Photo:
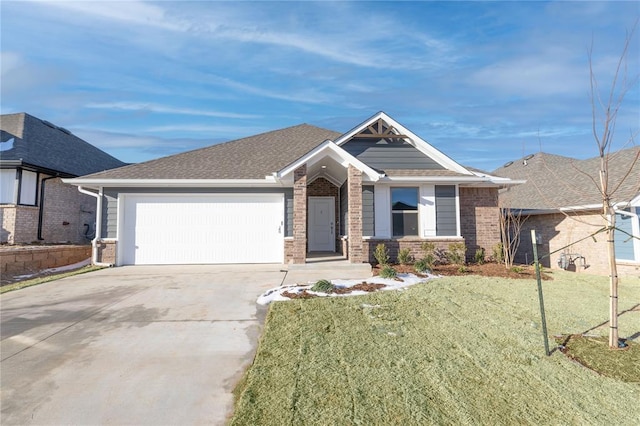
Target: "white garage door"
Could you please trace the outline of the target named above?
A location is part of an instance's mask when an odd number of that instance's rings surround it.
[[[284,199],[283,194],[152,195],[138,195],[128,194],[123,196],[122,226],[120,236],[121,264],[215,264],[238,263],[283,263]]]

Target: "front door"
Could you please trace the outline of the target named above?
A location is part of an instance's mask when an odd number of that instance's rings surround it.
[[[334,197],[309,197],[308,212],[309,210],[308,221],[309,247],[309,252],[320,251],[326,251],[335,252],[335,202]]]

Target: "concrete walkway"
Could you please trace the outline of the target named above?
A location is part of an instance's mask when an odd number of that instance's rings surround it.
[[[252,360],[266,311],[254,303],[261,293],[284,282],[303,282],[326,278],[365,278],[362,272],[340,271],[340,276],[332,276],[331,271],[309,268],[289,273],[282,265],[234,265],[230,266],[145,266],[113,268],[76,276],[1,295],[1,343],[0,352],[1,404],[0,421],[3,425],[52,424],[190,424],[223,424],[231,413],[233,398],[231,392]]]

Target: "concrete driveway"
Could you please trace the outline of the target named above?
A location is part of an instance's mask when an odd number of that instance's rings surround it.
[[[107,269],[64,279],[1,295],[1,420],[2,425],[51,424],[223,424],[231,412],[233,399],[231,392],[252,359],[266,310],[255,305],[256,297],[267,289],[281,284],[285,276],[281,265],[203,266],[127,267]]]

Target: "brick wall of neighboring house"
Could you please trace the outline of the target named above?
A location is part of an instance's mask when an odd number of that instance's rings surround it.
[[[39,206],[5,205],[0,207],[2,218],[2,229],[0,235],[0,242],[15,244],[39,242],[44,243],[68,243],[83,244],[88,242],[93,238],[95,230],[95,198],[79,192],[75,186],[63,184],[60,178],[45,180],[45,192],[44,201],[39,199],[39,203],[44,203],[42,230],[42,240],[38,241]],[[88,232],[85,236],[87,228],[84,224],[89,225]]]
[[[340,230],[340,209],[339,203],[340,199],[339,194],[339,188],[337,187],[327,180],[323,178],[316,179],[307,186],[307,206],[309,197],[333,197],[335,206],[334,219],[335,217],[334,226],[334,230]],[[336,233],[335,250],[339,251],[341,247],[337,231]]]
[[[89,241],[94,237],[95,227],[96,198],[83,194],[78,191],[77,187],[65,184],[59,179],[52,179],[45,182],[43,229],[42,236],[46,242],[62,242],[85,243]]]
[[[448,250],[450,244],[464,242],[464,239],[454,237],[450,238],[434,239],[425,240],[418,237],[404,237],[393,239],[364,239],[363,252],[363,257],[375,265],[376,261],[374,254],[377,245],[383,243],[388,251],[391,262],[396,262],[398,253],[401,249],[408,248],[411,254],[416,260],[424,257],[424,253],[422,249],[422,244],[426,242],[431,242],[435,244],[436,250]]]
[[[37,232],[39,208],[34,206],[8,205],[4,205],[0,208],[2,212],[2,238],[1,242],[12,244],[27,243],[37,242]]]
[[[0,266],[2,274],[18,275],[37,272],[46,269],[59,267],[69,265],[83,261],[91,257],[91,246],[87,245],[78,246],[76,245],[65,245],[63,246],[53,246],[5,247],[0,248]]]
[[[96,261],[100,263],[106,263],[114,265],[116,264],[117,256],[117,240],[101,240],[96,243],[96,247],[97,251]]]
[[[527,218],[522,227],[520,245],[515,259],[516,263],[533,263],[533,249],[531,243],[531,230],[535,228],[537,237],[542,242],[537,247],[539,256],[543,256],[551,252],[560,251],[542,259],[541,264],[545,267],[555,269],[559,268],[558,262],[562,253],[578,255],[584,257],[585,269],[580,260],[574,263],[569,269],[590,274],[608,275],[607,246],[605,233],[595,235],[595,241],[591,238],[585,238],[602,228],[604,224],[601,216],[593,212],[584,212],[567,216],[560,213],[531,216]],[[620,262],[618,270],[619,276],[626,275],[633,275],[638,276],[640,272],[640,265],[633,264],[628,262]],[[561,250],[564,246],[570,246],[565,249]]]
[[[460,219],[461,235],[464,237],[467,251],[467,259],[472,259],[477,249],[484,249],[485,255],[491,254],[494,246],[500,242],[499,208],[497,206],[497,200],[498,190],[494,188],[468,188],[462,187],[459,189]]]
[[[13,239],[15,231],[15,222],[16,210],[15,206],[7,205],[2,205],[0,208],[0,220],[1,224],[0,235],[0,243],[13,243]]]

